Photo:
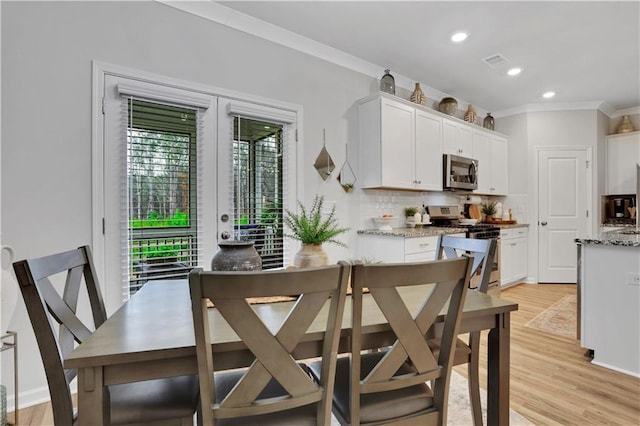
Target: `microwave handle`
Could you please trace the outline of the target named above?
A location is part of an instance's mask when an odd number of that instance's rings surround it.
[[[477,173],[477,168],[476,161],[471,161],[471,162],[468,168],[469,180],[470,183],[476,183]]]

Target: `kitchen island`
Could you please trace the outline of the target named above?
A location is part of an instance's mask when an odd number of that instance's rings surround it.
[[[578,327],[581,346],[593,351],[593,363],[608,368],[640,378],[640,235],[634,226],[602,233],[594,237],[575,239],[578,246]]]

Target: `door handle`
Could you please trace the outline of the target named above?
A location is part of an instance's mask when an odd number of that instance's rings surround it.
[[[226,240],[228,240],[231,236],[229,232],[227,231],[222,231],[220,235],[221,239]]]
[[[543,226],[545,226],[549,223],[546,221],[542,221],[541,224]]]

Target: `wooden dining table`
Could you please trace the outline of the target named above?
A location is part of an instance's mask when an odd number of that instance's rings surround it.
[[[151,280],[64,360],[64,368],[78,369],[78,420],[80,425],[108,425],[109,415],[109,393],[107,386],[149,379],[191,374],[198,374],[190,297],[187,280]],[[510,313],[518,309],[517,303],[469,290],[466,298],[459,333],[488,329],[488,364],[487,425],[509,425]],[[213,307],[210,311],[210,328],[216,369],[229,369],[248,365],[253,359],[243,343]],[[363,341],[365,347],[378,348],[391,344],[393,340],[388,323],[368,294],[363,299]],[[301,359],[320,356],[322,339],[321,323],[328,313],[326,306],[296,349],[294,356]],[[278,329],[292,302],[272,302],[252,305],[256,312],[273,332]],[[351,327],[351,298],[347,297],[339,352],[347,352]],[[401,295],[412,312],[425,297],[419,293],[429,291],[428,286],[403,289]]]

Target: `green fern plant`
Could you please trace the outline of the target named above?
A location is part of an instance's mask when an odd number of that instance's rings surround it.
[[[348,247],[344,243],[334,238],[338,235],[348,231],[349,228],[340,227],[335,216],[335,204],[327,216],[323,218],[322,214],[324,202],[324,197],[316,195],[309,211],[299,200],[298,202],[300,213],[294,213],[287,209],[284,219],[285,223],[292,232],[284,235],[306,244],[312,244],[333,243],[343,247]]]

